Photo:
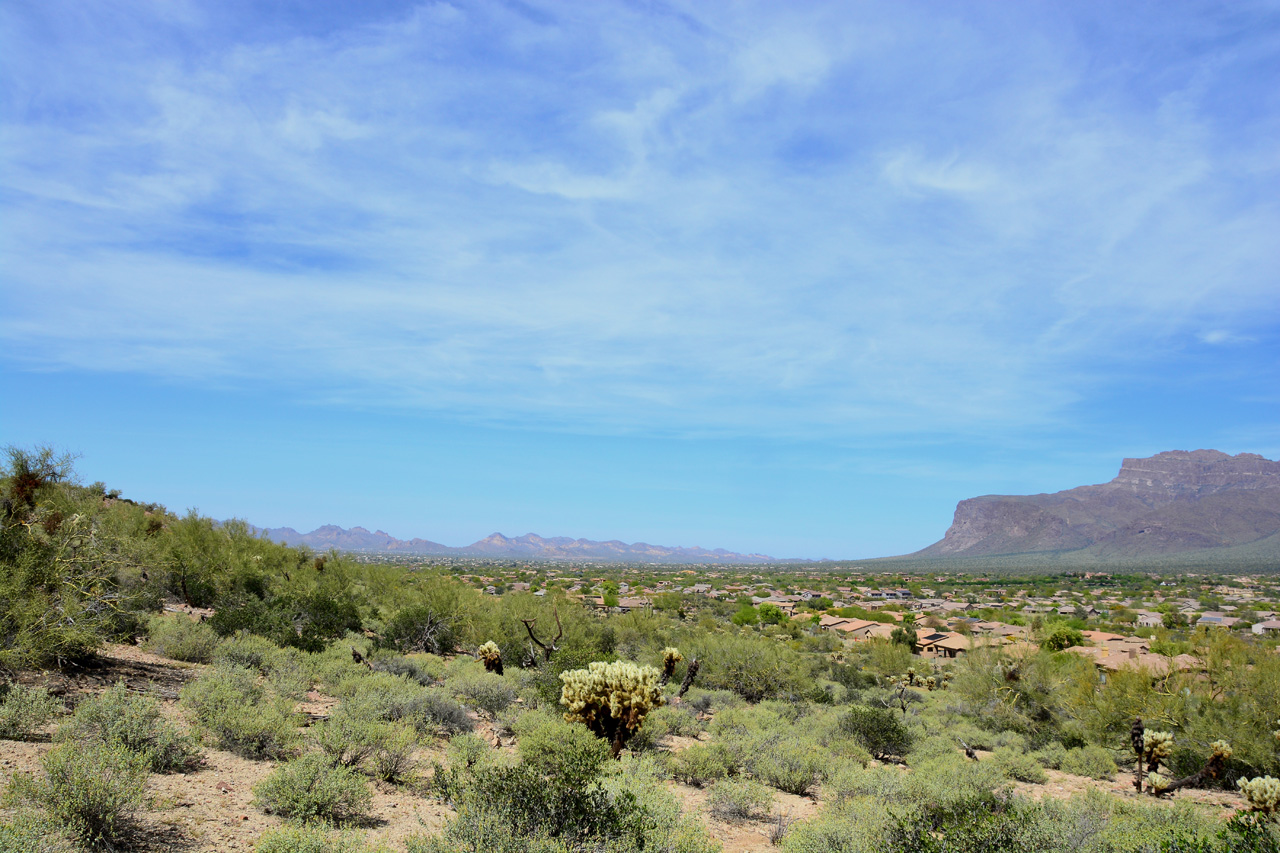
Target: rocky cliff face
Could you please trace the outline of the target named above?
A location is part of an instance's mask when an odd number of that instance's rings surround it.
[[[1099,556],[1138,557],[1246,544],[1280,533],[1280,463],[1255,454],[1230,455],[1213,450],[1164,452],[1145,459],[1125,459],[1116,478],[1105,484],[1083,486],[1057,493],[1025,496],[986,496],[960,501],[952,524],[942,540],[918,553],[922,556],[984,556],[1038,552],[1087,550]]]

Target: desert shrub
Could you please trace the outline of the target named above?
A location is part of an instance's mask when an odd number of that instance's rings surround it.
[[[269,697],[252,672],[238,667],[218,668],[209,670],[183,688],[180,701],[191,711],[200,727],[214,737],[223,748],[249,758],[279,758],[294,754],[300,740],[293,716],[287,705]]]
[[[1099,779],[1111,779],[1118,769],[1110,751],[1100,746],[1086,746],[1066,751],[1059,767],[1063,772]]]
[[[380,673],[376,673],[357,682],[349,689],[342,691],[348,694],[347,703],[353,713],[369,718],[392,722],[404,722],[423,735],[448,735],[471,730],[474,725],[465,708],[457,702],[442,688],[423,688],[404,679]]]
[[[366,718],[352,713],[340,705],[327,719],[313,729],[313,740],[320,750],[336,764],[346,767],[357,767],[376,750],[378,746],[392,731],[392,724]]]
[[[720,710],[736,707],[742,704],[743,700],[736,694],[729,690],[707,690],[694,687],[689,690],[685,698],[685,704],[697,712],[705,714],[713,709]]]
[[[311,662],[305,653],[293,648],[281,648],[274,651],[266,661],[268,686],[280,696],[295,700],[302,699],[311,688],[313,674]]]
[[[415,766],[413,754],[418,742],[414,730],[402,726],[393,726],[386,736],[379,740],[369,759],[369,768],[374,777],[384,782],[397,783],[406,779],[412,772]]]
[[[866,800],[852,800],[825,809],[812,819],[801,822],[791,827],[782,840],[782,850],[786,853],[895,853],[895,835],[900,829],[889,811],[877,803]]]
[[[1016,780],[1038,784],[1046,783],[1048,777],[1042,765],[1033,757],[1012,747],[1001,747],[994,751],[991,760],[1006,777]]]
[[[446,687],[461,701],[492,718],[512,704],[517,696],[515,690],[503,677],[487,672],[466,671],[447,680]]]
[[[22,740],[32,736],[63,710],[62,703],[42,687],[29,687],[18,684],[11,684],[0,700],[0,738],[12,740]]]
[[[708,837],[700,820],[681,814],[679,802],[667,786],[657,761],[651,756],[625,756],[614,766],[616,770],[600,782],[600,786],[613,800],[634,802],[635,807],[629,828],[629,835],[621,838],[620,853],[637,853],[641,851],[664,851],[668,853],[718,853],[720,845]]]
[[[372,849],[365,845],[357,833],[336,831],[322,824],[314,825],[286,825],[267,830],[259,839],[254,849],[255,853],[372,853]]]
[[[772,805],[773,799],[772,791],[764,785],[749,779],[721,779],[714,783],[708,793],[708,811],[714,816],[722,820],[743,820],[760,819],[767,816]]]
[[[695,744],[671,756],[667,765],[668,771],[673,778],[695,786],[704,787],[720,779],[740,773],[741,768],[735,756],[722,744],[713,742],[708,744]]]
[[[960,748],[958,742],[954,739],[945,735],[935,735],[924,738],[913,745],[909,755],[909,762],[913,765],[920,762],[937,758],[943,758],[955,755]]]
[[[155,616],[149,622],[147,649],[162,656],[179,661],[199,663],[208,663],[212,660],[219,641],[218,634],[206,624],[194,621],[183,615],[171,616]]]
[[[701,726],[694,711],[685,705],[660,707],[649,714],[645,721],[645,727],[653,726],[656,731],[660,731],[659,737],[669,735],[684,737],[697,737],[701,731]]]
[[[195,738],[180,731],[162,715],[160,704],[154,697],[132,694],[122,680],[100,695],[81,704],[72,718],[58,729],[57,739],[63,741],[94,742],[121,747],[133,753],[145,756],[151,771],[159,773],[181,772],[195,768],[201,762],[201,751]]]
[[[431,686],[437,683],[443,670],[443,660],[434,655],[422,655],[411,657],[398,654],[388,654],[382,653],[372,663],[374,670],[405,677],[414,681],[423,686]]]
[[[748,759],[748,769],[755,778],[776,789],[798,795],[804,795],[821,780],[826,760],[824,753],[814,744],[797,737],[782,737],[762,742]]]
[[[774,639],[751,634],[711,634],[700,638],[695,656],[703,662],[699,677],[701,683],[710,688],[730,690],[750,702],[756,702],[768,698],[798,696],[813,687],[799,653]]]
[[[12,778],[6,797],[10,803],[32,805],[43,809],[55,824],[64,828],[84,846],[110,849],[124,842],[133,833],[135,816],[142,802],[147,778],[147,758],[116,745],[89,742],[60,744],[42,759],[43,778],[18,773]]]
[[[72,838],[44,812],[28,808],[20,808],[6,818],[0,818],[0,853],[75,853],[77,848]]]
[[[277,645],[266,638],[242,632],[223,639],[215,648],[212,658],[215,662],[224,665],[238,666],[264,674],[268,672],[268,663],[279,649]]]
[[[332,764],[325,755],[317,753],[309,753],[281,766],[254,788],[254,804],[260,807],[287,818],[305,821],[317,819],[339,822],[359,817],[367,811],[372,799],[366,780],[351,769]]]
[[[596,778],[610,757],[609,745],[583,727],[571,724],[559,718],[540,712],[531,712],[523,715],[516,721],[517,749],[523,765],[541,775],[552,779],[581,780],[583,784]]]
[[[912,737],[910,732],[895,713],[887,709],[877,709],[854,705],[839,721],[840,731],[851,736],[860,743],[874,756],[882,759],[888,756],[905,756],[910,749]]]
[[[993,743],[994,748],[998,749],[1002,748],[1011,749],[1019,753],[1024,753],[1028,751],[1028,742],[1027,738],[1017,732],[1009,731],[1004,731],[996,734]]]
[[[1034,753],[1033,757],[1044,767],[1052,769],[1061,769],[1062,765],[1068,754],[1068,750],[1060,742],[1054,741]]]
[[[493,748],[481,738],[471,732],[456,735],[450,739],[446,748],[446,755],[450,766],[456,768],[468,768],[484,762],[493,752]]]

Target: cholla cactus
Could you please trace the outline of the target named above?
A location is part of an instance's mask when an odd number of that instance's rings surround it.
[[[1169,757],[1172,753],[1173,735],[1168,732],[1162,732],[1146,729],[1143,734],[1144,756],[1149,763],[1154,762],[1158,763]]]
[[[1148,773],[1146,779],[1148,791],[1157,795],[1163,792],[1169,786],[1169,780],[1153,771]]]
[[[1236,783],[1253,811],[1268,814],[1273,814],[1280,810],[1280,780],[1270,776],[1248,779],[1242,778]]]
[[[485,667],[486,671],[495,673],[499,675],[503,675],[503,665],[501,651],[497,645],[491,641],[487,641],[477,649],[477,654]]]
[[[619,661],[614,663],[593,662],[584,670],[567,671],[560,675],[563,685],[560,703],[568,708],[563,718],[569,722],[582,722],[594,733],[610,742],[614,758],[618,757],[627,740],[637,731],[648,713],[664,703],[657,668]]]
[[[1212,752],[1213,758],[1219,758],[1224,761],[1232,756],[1232,749],[1227,741],[1217,740],[1211,743]]]
[[[932,676],[930,676],[925,679],[925,685],[928,691],[934,691],[938,686],[938,682],[936,678]]]
[[[659,684],[665,686],[670,680],[674,673],[675,665],[684,659],[682,654],[676,647],[667,647],[662,650],[663,668]]]

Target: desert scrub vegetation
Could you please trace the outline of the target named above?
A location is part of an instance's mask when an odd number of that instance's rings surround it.
[[[182,689],[180,702],[191,714],[199,728],[213,738],[220,747],[248,758],[273,759],[291,756],[297,751],[301,740],[290,702],[270,693],[255,672],[238,666],[212,667]]]
[[[12,740],[23,740],[31,738],[42,728],[63,711],[63,703],[42,687],[31,687],[15,683],[9,683],[0,688],[3,692],[0,696],[0,738]]]
[[[202,761],[201,751],[195,738],[182,732],[162,716],[160,703],[152,696],[132,694],[123,682],[118,682],[102,694],[84,702],[77,708],[72,718],[58,728],[56,737],[58,741],[82,744],[95,743],[119,747],[145,758],[150,771],[158,773],[184,772],[196,768]]]
[[[721,779],[714,783],[708,791],[708,810],[710,814],[722,820],[758,820],[768,816],[773,802],[773,794],[769,787],[750,779]]]
[[[334,764],[329,757],[319,753],[308,753],[280,766],[254,788],[254,803],[265,811],[302,822],[318,820],[334,822],[350,821],[365,815],[373,798],[366,780],[350,768]]]
[[[148,637],[145,647],[150,651],[173,660],[196,663],[208,663],[212,661],[215,650],[219,643],[219,636],[211,627],[181,614],[153,616],[148,623]]]
[[[386,849],[374,848],[366,844],[357,832],[337,830],[325,824],[288,824],[268,830],[262,834],[254,848],[255,853],[387,853]]]
[[[148,771],[148,758],[121,746],[96,742],[59,744],[41,760],[42,772],[35,775],[20,773],[13,776],[5,793],[5,802],[7,806],[34,808],[44,812],[51,823],[62,828],[80,844],[93,849],[112,850],[125,844],[136,832],[135,818],[142,807]]]

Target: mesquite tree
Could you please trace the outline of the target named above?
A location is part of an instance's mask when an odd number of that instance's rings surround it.
[[[618,757],[625,744],[640,727],[647,713],[664,704],[657,668],[621,661],[611,663],[591,662],[586,670],[570,670],[559,675],[563,685],[560,703],[568,709],[563,718],[569,722],[582,722],[596,735],[609,741],[614,759]]]

